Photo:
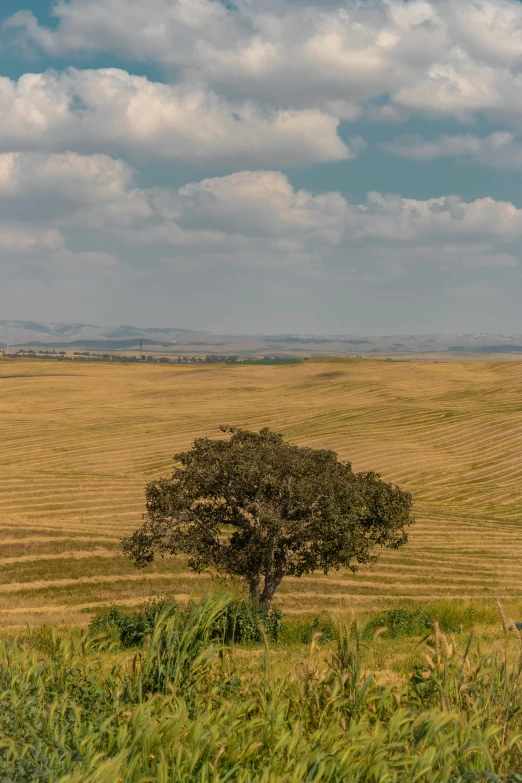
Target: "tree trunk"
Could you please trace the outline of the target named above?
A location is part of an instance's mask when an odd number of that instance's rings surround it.
[[[250,602],[255,605],[259,605],[260,601],[260,595],[261,591],[260,586],[260,580],[259,576],[254,576],[249,581],[249,594]]]
[[[285,572],[283,569],[278,569],[275,573],[265,576],[264,588],[259,598],[259,602],[265,614],[268,614],[270,609],[271,603],[275,593],[281,582]]]

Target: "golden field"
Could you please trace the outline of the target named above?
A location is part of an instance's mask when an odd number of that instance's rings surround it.
[[[0,525],[1,531],[0,624],[7,627],[33,623],[86,623],[89,610],[108,603],[136,603],[151,595],[173,594],[181,598],[202,593],[210,577],[188,573],[181,558],[161,560],[141,572],[120,555],[120,538],[140,524],[146,482],[169,471],[174,453],[189,446],[195,435],[218,435],[220,423],[255,428],[269,425],[300,445],[333,448],[357,470],[374,469],[413,493],[417,518],[406,547],[396,552],[384,552],[377,567],[297,579],[286,578],[275,601],[286,612],[368,608],[403,599],[458,598],[515,600],[522,595],[522,362],[505,360],[439,361],[310,360],[294,366],[157,366],[0,359]]]

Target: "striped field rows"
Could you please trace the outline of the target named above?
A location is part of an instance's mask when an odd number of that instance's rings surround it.
[[[393,362],[364,360],[306,361],[299,365],[267,366],[157,366],[94,364],[79,365],[0,359],[0,624],[7,626],[39,622],[85,622],[94,607],[115,602],[130,604],[168,593],[184,598],[203,593],[210,577],[193,575],[179,558],[160,560],[141,572],[120,554],[120,539],[141,523],[145,483],[169,471],[174,453],[188,447],[196,435],[219,435],[219,425],[270,426],[300,445],[333,448],[357,470],[374,469],[414,494],[416,520],[407,546],[396,552],[384,552],[377,565],[354,574],[342,572],[286,580],[277,599],[284,611],[340,611],[408,598],[425,599],[440,597],[488,599],[522,597],[522,363],[516,361]]]

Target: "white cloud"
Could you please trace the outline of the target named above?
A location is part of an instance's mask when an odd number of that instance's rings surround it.
[[[352,158],[362,149],[360,140],[354,140],[353,148],[344,144],[337,134],[338,119],[316,109],[261,111],[249,102],[228,103],[208,89],[155,83],[118,69],[86,70],[70,69],[62,73],[25,74],[16,83],[5,77],[0,78],[0,150],[38,150],[123,151],[141,159],[169,158],[202,163],[210,161],[239,163],[246,159],[257,166],[269,162],[287,165]]]
[[[0,250],[4,253],[29,254],[37,253],[40,255],[47,252],[52,253],[62,249],[64,244],[63,238],[58,231],[50,229],[39,230],[33,227],[29,229],[25,226],[12,226],[0,225]]]
[[[58,0],[52,6],[57,25],[46,27],[24,9],[3,23],[0,46],[50,56],[55,62],[96,63],[89,54],[104,53],[103,62],[127,63],[127,68],[81,69],[27,73],[16,81],[0,76],[0,266],[12,277],[60,280],[55,289],[65,292],[67,279],[92,280],[92,301],[130,280],[127,292],[145,310],[143,290],[188,292],[186,307],[193,306],[190,293],[206,286],[209,297],[198,313],[241,301],[233,292],[238,279],[247,280],[242,290],[256,296],[263,280],[266,291],[307,291],[309,311],[317,301],[315,285],[330,298],[362,285],[381,286],[384,306],[373,311],[383,321],[388,303],[397,293],[401,274],[410,293],[429,278],[435,297],[453,286],[456,292],[496,290],[496,281],[514,281],[522,247],[522,211],[509,201],[451,195],[423,200],[371,192],[357,205],[336,192],[313,192],[295,187],[279,169],[352,159],[365,151],[364,141],[345,130],[353,119],[399,125],[417,116],[471,123],[471,128],[427,139],[399,135],[385,146],[389,152],[418,161],[448,159],[522,169],[522,4],[516,0],[240,0]],[[131,166],[118,158],[137,163],[168,160],[203,169],[181,188],[140,187]],[[139,61],[161,74],[161,82],[130,73]],[[499,132],[480,138],[478,119],[494,120]],[[149,182],[155,175],[157,164],[143,172]],[[413,265],[424,270],[406,278]],[[169,170],[179,183],[179,171],[172,165]],[[363,296],[354,303],[364,309],[367,303]],[[224,303],[213,294],[220,285]],[[258,323],[266,319],[266,302]]]
[[[55,33],[41,25],[30,10],[21,10],[6,20],[4,26],[14,36],[18,31],[48,54],[66,54],[80,50],[100,52],[117,52],[124,56],[153,60],[159,59],[178,64],[193,58],[196,39],[201,42],[205,39],[219,46],[231,42],[240,31],[234,23],[234,18],[221,3],[208,0],[151,0],[145,5],[124,0],[83,0],[71,3],[58,1],[53,5],[53,15],[60,19],[58,28]],[[177,49],[172,49],[172,43],[177,43]]]
[[[79,203],[90,202],[97,199],[112,200],[121,198],[128,192],[133,180],[133,173],[129,166],[123,162],[104,155],[83,156],[75,153],[67,153],[51,155],[12,152],[0,154],[0,196],[21,197],[36,193],[40,195],[47,192],[55,196],[64,196]]]
[[[522,211],[512,204],[487,198],[466,202],[455,195],[421,201],[371,192],[362,204],[352,204],[337,192],[317,194],[294,189],[286,176],[279,171],[246,171],[189,183],[178,189],[136,187],[129,166],[102,155],[7,153],[0,156],[0,248],[4,264],[15,256],[27,258],[32,270],[38,263],[49,272],[95,274],[115,273],[148,276],[171,274],[173,265],[207,271],[218,266],[226,272],[236,266],[265,269],[272,267],[292,269],[295,275],[369,282],[394,278],[412,264],[427,264],[445,268],[508,270],[518,264],[517,248],[522,239]],[[75,251],[81,235],[89,253]]]
[[[226,226],[228,232],[279,237],[287,235],[306,236],[329,242],[336,243],[341,237],[348,204],[337,192],[314,196],[305,190],[295,191],[288,180],[282,173],[273,171],[243,171],[225,177],[206,179],[200,182],[190,183],[180,189],[176,195],[176,201],[180,206],[181,216],[191,222],[193,214],[206,225]]]
[[[426,140],[417,135],[406,135],[399,136],[387,143],[383,143],[380,147],[393,154],[419,161],[429,161],[441,158],[463,158],[475,163],[502,168],[522,168],[522,144],[513,133],[503,131],[492,133],[485,137],[481,137],[471,134],[449,135],[445,134],[437,137],[433,140]]]
[[[123,227],[140,218],[149,218],[151,214],[150,206],[144,193],[133,186],[133,172],[127,164],[102,154],[83,156],[76,153],[47,154],[39,153],[0,153],[0,219],[16,226],[20,221],[35,225],[51,220],[54,226],[100,227],[117,224]]]
[[[109,52],[130,59],[160,63],[170,75],[209,86],[230,97],[246,96],[258,105],[278,109],[317,110],[336,117],[352,118],[366,101],[388,95],[392,106],[430,114],[449,114],[465,120],[480,110],[518,122],[522,120],[520,63],[522,58],[522,5],[516,0],[366,0],[323,4],[318,2],[297,3],[290,0],[240,0],[229,7],[216,0],[150,0],[146,4],[127,0],[61,0],[53,8],[59,23],[55,31],[40,25],[29,11],[20,11],[4,23],[5,35],[55,56],[81,52]]]
[[[486,238],[499,242],[507,242],[519,236],[522,232],[522,211],[509,202],[500,202],[488,197],[465,202],[455,195],[425,200],[409,199],[377,193],[369,193],[367,202],[359,207],[360,213],[354,219],[355,236],[359,239],[370,238],[377,238],[401,242],[423,241],[429,239],[436,245],[451,239],[462,239],[468,241]]]
[[[494,65],[500,64],[510,66],[519,62],[522,55],[522,16],[520,4],[512,0],[474,0],[470,2],[453,2],[452,7],[452,15],[455,38],[460,39],[472,55]]]

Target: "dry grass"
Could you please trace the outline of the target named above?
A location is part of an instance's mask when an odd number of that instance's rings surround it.
[[[522,539],[522,364],[517,361],[410,362],[356,361],[310,361],[296,366],[134,366],[101,364],[66,366],[49,362],[0,360],[0,529],[2,536],[0,580],[0,625],[16,625],[26,622],[75,622],[88,619],[80,610],[112,601],[129,603],[166,591],[179,596],[201,593],[209,579],[188,574],[180,560],[161,561],[141,573],[119,555],[119,539],[140,523],[146,481],[169,471],[173,453],[189,446],[195,435],[214,434],[222,422],[255,428],[266,425],[283,432],[295,443],[334,448],[358,470],[372,468],[414,493],[417,521],[406,549],[384,553],[377,567],[353,575],[344,573],[286,580],[277,601],[285,611],[367,609],[391,600],[447,597],[512,601],[522,596],[522,566],[519,555]]]

